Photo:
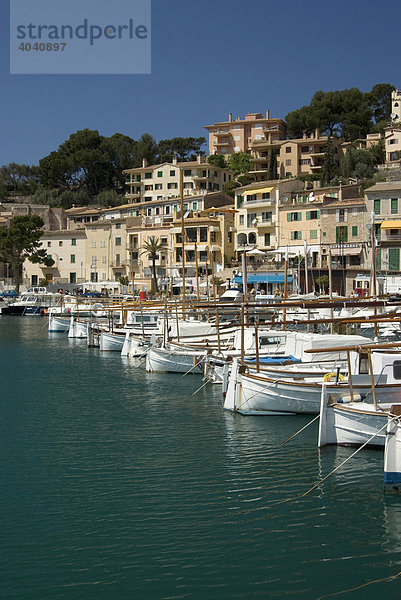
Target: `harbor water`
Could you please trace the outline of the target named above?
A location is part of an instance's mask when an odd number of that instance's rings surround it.
[[[101,600],[260,599],[375,598],[400,599],[401,591],[401,547],[401,495],[382,495],[383,452],[365,449],[305,498],[301,495],[354,451],[346,448],[317,449],[317,422],[285,446],[280,444],[311,419],[300,417],[244,417],[222,411],[221,388],[209,385],[192,395],[203,384],[200,375],[188,376],[178,382],[179,375],[148,374],[120,355],[87,348],[85,340],[69,340],[65,334],[48,334],[45,317],[0,317],[1,397],[0,401],[1,487],[0,501],[1,533],[1,597],[8,600]]]

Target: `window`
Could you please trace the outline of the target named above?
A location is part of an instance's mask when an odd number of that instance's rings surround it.
[[[186,201],[183,205],[183,209],[186,211],[188,211],[189,207],[188,201],[187,203]]]
[[[161,237],[160,241],[161,243],[162,244],[167,245],[168,242],[168,238],[166,237]]]
[[[262,193],[262,199],[270,199],[270,193],[266,192],[267,193]]]
[[[106,240],[105,242],[104,240],[100,242],[100,246],[101,248],[105,248],[106,246]]]
[[[291,159],[286,159],[285,164],[287,166],[291,166]]]
[[[165,205],[165,215],[169,215],[171,210],[171,208],[168,204],[166,207]]]
[[[286,148],[286,153],[291,153],[291,149],[292,150],[290,146],[289,146],[287,147]]]
[[[361,263],[361,259],[359,255],[354,256],[352,255],[350,256],[349,257],[349,265],[352,266],[359,266]]]
[[[302,213],[300,212],[290,212],[292,213],[287,213],[287,222],[294,221],[301,221],[302,219]]]
[[[239,218],[239,225],[244,225],[244,215],[240,215]]]
[[[70,272],[69,279],[69,283],[71,284],[75,284],[77,282],[76,279],[76,273],[74,272]]]
[[[115,240],[115,244],[116,246],[120,246],[121,244],[121,237],[116,237]]]
[[[316,230],[310,230],[310,239],[317,239],[318,237],[318,231]]]
[[[266,246],[270,246],[271,244],[271,234],[269,233],[265,233],[264,236],[264,245]]]
[[[336,242],[339,243],[344,243],[348,242],[348,226],[337,226],[336,229]]]
[[[216,241],[216,232],[212,231],[210,233],[210,239],[211,243],[215,243]]]
[[[152,173],[150,172],[146,172],[144,176],[145,179],[151,179],[152,177]]]
[[[272,220],[272,212],[270,211],[266,212],[262,212],[261,214],[261,218],[262,222],[271,222]]]
[[[395,198],[391,199],[391,214],[398,214],[398,200],[397,198],[393,199]]]
[[[248,213],[247,216],[247,226],[248,228],[253,226],[255,225],[254,221],[257,221],[257,214],[255,213]]]
[[[92,241],[92,243],[91,244],[92,248],[96,248],[96,241]]]
[[[59,241],[59,245],[58,243],[59,247],[61,247],[63,246],[63,241]]]
[[[227,239],[228,243],[232,243],[233,239],[233,233],[230,231],[228,231],[227,234]]]
[[[302,238],[302,232],[300,231],[292,231],[291,234],[291,240],[301,240]]]
[[[301,149],[301,153],[308,153],[309,151],[309,146],[302,146]]]
[[[320,217],[320,211],[318,210],[314,210],[312,211],[307,211],[306,214],[306,220],[312,220],[319,219]]]
[[[390,271],[399,271],[400,269],[400,249],[398,248],[390,248],[388,251],[388,263],[389,263],[388,267]]]
[[[70,263],[75,263],[76,261],[76,256],[75,254],[71,254],[70,257]]]
[[[162,177],[163,175],[163,171],[158,171],[157,173],[157,177]]]
[[[162,190],[163,186],[162,184],[155,184],[154,189],[157,190]]]
[[[352,236],[355,237],[358,235],[358,227],[356,226],[352,226]]]
[[[153,185],[145,185],[145,191],[152,191],[153,189]]]
[[[381,200],[379,199],[375,199],[374,202],[374,211],[376,214],[380,214],[381,210]]]
[[[175,170],[170,170],[170,176],[175,176]]]
[[[192,174],[192,173],[191,169],[185,169],[184,172],[184,176],[191,176]]]
[[[115,226],[116,229],[121,229],[121,223],[117,223]]]
[[[120,266],[120,254],[116,254],[115,257],[115,266]]]
[[[202,227],[198,230],[200,231],[199,236],[199,241],[202,243],[207,242],[207,231],[208,231],[207,227]]]
[[[158,206],[156,207],[155,208],[155,215],[159,215],[160,213],[160,207]]]
[[[170,189],[177,189],[178,185],[177,183],[168,183],[167,188]]]
[[[71,240],[71,244],[72,246],[76,246],[76,240],[77,242],[76,238],[72,238]]]
[[[141,181],[141,176],[139,175],[136,176],[136,181],[139,182]]]
[[[47,243],[47,247],[51,247],[51,241],[48,241]]]
[[[394,138],[392,139],[390,139],[389,142],[390,145],[393,145],[398,143],[398,139]]]
[[[106,256],[102,256],[102,264],[106,264],[107,262],[107,258]]]

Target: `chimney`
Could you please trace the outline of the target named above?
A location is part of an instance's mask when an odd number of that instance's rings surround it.
[[[319,129],[315,129],[315,139],[319,139]]]
[[[266,113],[266,119],[269,119],[269,111],[267,108]]]
[[[147,159],[145,158],[143,158],[142,163],[142,168],[146,168],[148,164],[147,161]]]
[[[202,162],[202,155],[199,153],[197,156],[197,160],[198,164],[201,164]]]
[[[174,153],[172,161],[172,164],[176,165],[177,163],[177,155],[178,154]]]
[[[305,130],[303,133],[303,139],[307,139],[307,135]]]
[[[231,122],[232,122],[232,113],[230,112],[229,114],[228,121]]]

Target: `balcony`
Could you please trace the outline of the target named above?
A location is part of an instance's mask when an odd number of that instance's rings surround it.
[[[257,229],[268,228],[274,228],[275,225],[272,220],[267,220],[269,221],[258,221],[256,224]]]

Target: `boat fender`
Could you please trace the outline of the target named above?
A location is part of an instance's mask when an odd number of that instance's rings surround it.
[[[340,403],[349,403],[353,401],[356,402],[361,402],[363,399],[361,395],[359,394],[354,394],[353,398],[349,395],[344,396],[339,398],[337,402]]]
[[[323,380],[325,382],[330,382],[332,378],[336,378],[338,373],[332,372],[325,374]],[[340,381],[344,381],[345,379],[345,377],[340,373],[339,372],[338,379]]]

